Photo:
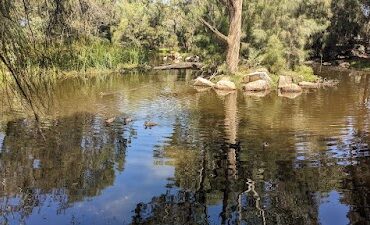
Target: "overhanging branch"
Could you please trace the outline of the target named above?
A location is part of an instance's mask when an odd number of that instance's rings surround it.
[[[228,42],[228,37],[220,32],[219,30],[210,24],[206,21],[204,19],[200,18],[200,21],[206,26],[221,40],[225,42]]]

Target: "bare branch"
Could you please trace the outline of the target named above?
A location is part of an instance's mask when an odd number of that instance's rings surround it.
[[[206,21],[204,19],[200,18],[200,21],[206,26],[221,40],[225,42],[228,42],[228,37],[220,32],[219,30],[210,24]]]

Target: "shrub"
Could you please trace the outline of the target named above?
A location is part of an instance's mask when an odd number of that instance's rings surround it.
[[[263,55],[263,62],[262,60],[263,65],[267,66],[270,72],[274,73],[278,73],[286,68],[286,62],[284,56],[284,47],[282,43],[276,35],[272,35],[269,39],[267,45],[266,51]]]

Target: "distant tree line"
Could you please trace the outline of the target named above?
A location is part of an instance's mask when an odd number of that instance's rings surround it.
[[[370,0],[299,0],[295,1],[281,0],[260,1],[256,0],[177,0],[164,1],[144,0],[19,0],[0,0],[0,65],[2,73],[10,73],[20,87],[26,86],[21,79],[32,74],[42,74],[39,70],[68,71],[86,71],[90,69],[110,70],[119,68],[128,64],[135,65],[148,62],[150,53],[168,49],[200,56],[206,62],[226,62],[228,70],[235,73],[241,63],[251,66],[265,66],[274,74],[283,69],[294,69],[310,57],[332,58],[348,54],[357,45],[361,45],[362,50],[369,46],[370,32]]]

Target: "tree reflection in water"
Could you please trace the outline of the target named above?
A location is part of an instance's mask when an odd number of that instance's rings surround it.
[[[288,119],[280,130],[276,129],[271,134],[263,131],[264,121],[260,123],[256,134],[248,134],[240,146],[236,145],[238,136],[237,132],[241,130],[239,124],[245,126],[246,120],[238,114],[236,93],[231,93],[220,97],[224,103],[224,115],[222,119],[220,115],[209,117],[206,112],[192,121],[178,121],[174,126],[174,133],[170,140],[177,140],[163,149],[164,157],[174,158],[175,176],[166,193],[157,197],[153,197],[149,203],[139,203],[134,210],[135,215],[132,219],[132,224],[282,224],[320,224],[319,207],[323,196],[333,190],[352,190],[343,192],[342,201],[351,206],[347,215],[353,224],[366,224],[370,221],[368,214],[370,177],[366,175],[370,170],[368,160],[362,161],[363,155],[351,154],[342,158],[328,157],[324,154],[313,154],[304,160],[297,159],[296,151],[300,152],[300,146],[287,137],[282,137],[280,132],[286,133]],[[348,145],[341,143],[354,143],[358,138],[368,143],[367,137],[358,137],[358,134],[363,133],[366,127],[359,127],[357,132],[339,139],[328,137],[324,134],[311,135],[296,133],[295,138],[297,143],[304,142],[298,138],[311,138],[305,141],[314,144],[307,149],[326,147],[326,151],[351,152]],[[203,142],[196,142],[197,151],[189,142],[191,130],[186,124],[201,127],[205,121],[214,131],[202,136]],[[272,142],[268,150],[257,146],[265,141],[259,138],[265,138]],[[367,115],[359,115],[359,125],[367,120]],[[266,106],[272,109],[261,110],[265,112],[277,111],[271,107],[282,107],[279,105]],[[191,159],[183,156],[188,154],[192,154]],[[356,166],[345,163],[352,161]],[[293,149],[292,153],[284,149]],[[199,136],[193,138],[199,141]],[[203,97],[197,97],[198,101]],[[196,104],[201,107],[201,103]],[[368,112],[364,110],[358,112]],[[184,146],[189,146],[187,150]],[[252,116],[256,115],[255,111]]]
[[[123,172],[125,160],[125,153],[129,136],[125,138],[123,123],[118,123],[114,126],[107,126],[101,117],[88,114],[77,114],[71,117],[56,119],[44,124],[42,130],[44,140],[33,122],[25,120],[12,121],[8,123],[0,158],[0,206],[0,213],[5,223],[11,217],[19,217],[20,221],[24,221],[26,217],[32,214],[33,210],[47,205],[49,198],[58,203],[57,214],[61,213],[73,203],[91,197],[99,195],[104,188],[113,184],[115,177],[115,169]]]
[[[107,86],[104,90],[108,95],[101,96],[98,85],[92,85],[82,97],[69,89],[63,99],[64,104],[75,103],[64,117],[43,124],[42,128],[46,141],[43,140],[32,122],[19,120],[8,123],[6,132],[0,134],[1,155],[0,160],[0,199],[1,221],[29,221],[24,218],[34,216],[51,202],[58,202],[57,213],[69,215],[61,219],[69,219],[79,210],[77,202],[86,210],[104,210],[103,218],[99,220],[100,214],[88,214],[86,223],[79,214],[76,221],[87,224],[93,220],[104,222],[122,213],[118,220],[134,224],[318,224],[324,224],[322,206],[326,201],[336,206],[345,205],[342,217],[348,217],[350,224],[368,224],[369,218],[370,189],[368,136],[370,122],[368,96],[369,76],[343,76],[349,80],[337,89],[323,90],[303,94],[294,100],[279,98],[272,94],[261,99],[236,93],[197,92],[183,83],[174,82],[175,77],[168,74],[164,76],[153,76],[152,88],[147,88],[147,77],[133,76],[112,78],[113,94]],[[110,117],[105,111],[117,116],[122,110],[117,105],[130,112],[132,116],[159,120],[160,126],[150,129],[141,128],[144,121],[135,121],[134,125],[124,126],[122,119],[118,117],[112,125],[106,125],[100,114]],[[125,165],[126,148],[133,134],[136,140],[129,146],[132,151]],[[186,82],[188,74],[180,74],[180,82]],[[76,108],[80,111],[87,110],[93,113],[73,113]],[[334,191],[337,197],[333,203],[329,197]],[[133,88],[143,87],[141,92],[129,91]],[[261,148],[265,141],[270,143],[268,148]],[[103,194],[102,190],[112,185],[111,189]],[[101,111],[95,109],[97,105],[102,107]],[[116,173],[125,169],[124,174]],[[114,220],[113,224],[123,223]],[[67,82],[65,87],[72,88]],[[80,83],[73,88],[79,89]]]

